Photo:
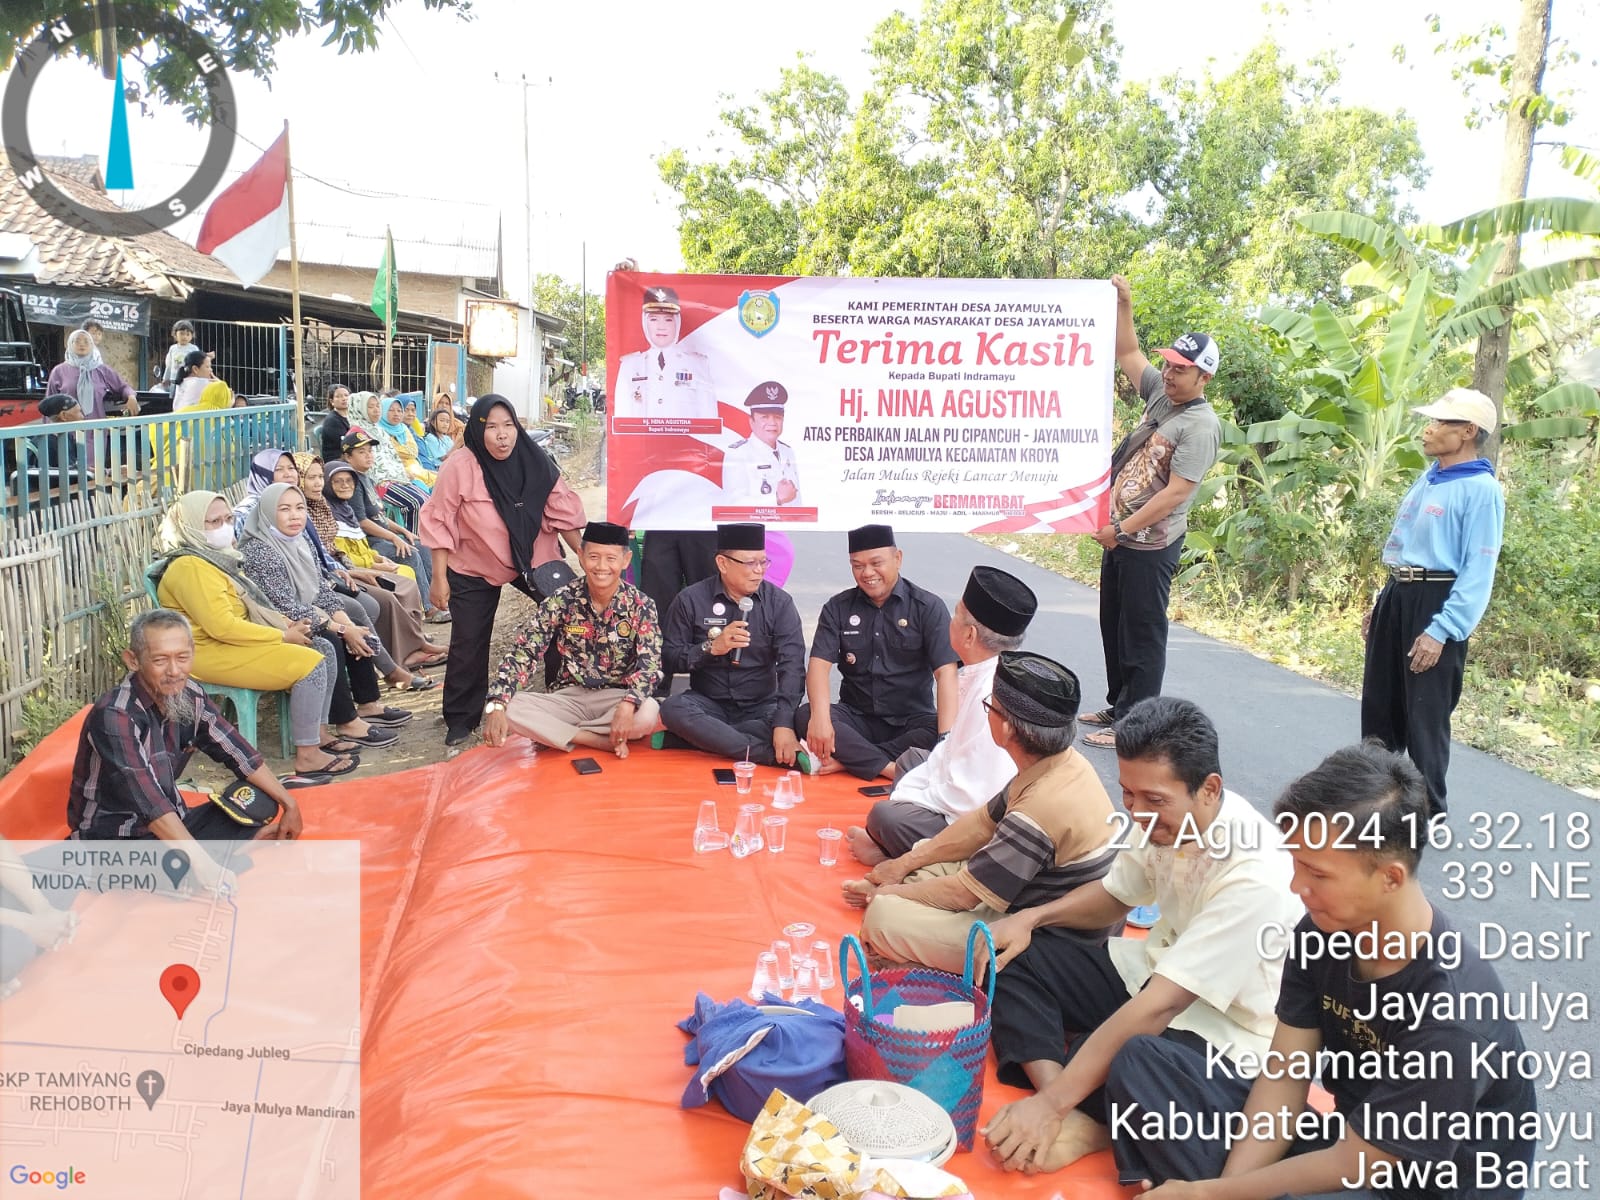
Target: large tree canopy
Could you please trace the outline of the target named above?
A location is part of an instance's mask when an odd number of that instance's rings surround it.
[[[1285,297],[1325,298],[1340,291],[1340,258],[1295,223],[1305,212],[1348,207],[1382,219],[1404,218],[1398,188],[1422,182],[1422,151],[1409,118],[1340,104],[1332,62],[1291,68],[1269,41],[1226,77],[1125,86],[1118,80],[1118,47],[1101,0],[927,0],[919,17],[896,13],[871,35],[872,83],[857,101],[836,80],[803,62],[783,72],[774,89],[722,115],[730,151],[696,161],[684,150],[670,151],[660,162],[662,178],[680,194],[681,248],[688,270],[814,274],[1103,277],[1145,253],[1158,253],[1197,280],[1243,301]]]

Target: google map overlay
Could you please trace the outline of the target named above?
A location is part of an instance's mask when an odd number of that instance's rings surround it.
[[[0,1197],[114,1197],[118,1200],[355,1200],[360,1190],[359,843],[334,841],[193,843],[193,851],[155,841],[9,843],[22,862],[0,863],[0,974],[8,993],[0,1003]],[[22,935],[42,923],[59,932],[54,940]]]

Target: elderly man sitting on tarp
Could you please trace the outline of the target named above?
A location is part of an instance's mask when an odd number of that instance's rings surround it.
[[[962,816],[903,855],[880,862],[864,878],[843,884],[846,902],[867,908],[861,938],[880,960],[920,963],[956,973],[962,969],[968,931],[976,920],[993,920],[1008,912],[1045,903],[1105,875],[1114,857],[1111,801],[1092,767],[1072,746],[1081,691],[1072,671],[1043,656],[1020,651],[1000,654],[990,699],[984,703],[991,737],[1012,759],[1018,773],[988,804]],[[1085,935],[1103,940],[1121,926],[1117,925]]]

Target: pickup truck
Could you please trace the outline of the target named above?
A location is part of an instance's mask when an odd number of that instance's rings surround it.
[[[25,310],[21,298],[15,291],[0,288],[0,426],[12,426],[37,419],[37,403],[45,394],[47,374],[36,359]]]

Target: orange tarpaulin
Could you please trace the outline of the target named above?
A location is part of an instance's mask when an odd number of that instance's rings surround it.
[[[856,926],[837,885],[860,869],[848,857],[831,869],[818,863],[816,829],[860,822],[868,804],[848,776],[806,780],[806,803],[791,811],[787,852],[736,860],[726,851],[697,856],[690,847],[699,802],[715,797],[724,828],[732,829],[735,790],[713,784],[710,758],[686,752],[636,751],[626,762],[600,756],[601,774],[579,777],[564,756],[515,740],[503,749],[479,748],[448,764],[300,791],[308,835],[362,840],[363,1196],[386,1198],[648,1196],[655,1200],[713,1200],[721,1186],[740,1186],[737,1160],[748,1128],[714,1104],[685,1112],[678,1101],[690,1076],[676,1022],[690,1012],[698,989],[724,1001],[748,989],[756,955],[789,921],[810,920],[833,943]],[[77,732],[73,721],[0,784],[0,833],[13,838],[59,837]],[[1048,1178],[1007,1175],[995,1166],[980,1144],[947,1165],[981,1197],[1124,1198],[1108,1152]],[[982,1119],[1019,1093],[995,1083],[991,1066]],[[755,801],[778,772],[758,768]],[[841,1004],[837,984],[823,999]]]

